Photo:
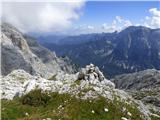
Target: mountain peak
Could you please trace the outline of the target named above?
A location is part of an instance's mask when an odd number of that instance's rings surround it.
[[[126,32],[129,33],[127,32],[139,31],[139,30],[142,31],[148,31],[153,29],[143,26],[130,26],[121,31],[122,32]]]

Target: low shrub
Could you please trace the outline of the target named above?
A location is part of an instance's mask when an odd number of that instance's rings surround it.
[[[22,104],[26,105],[35,106],[33,107],[42,106],[46,106],[50,100],[51,98],[47,93],[43,92],[41,91],[43,90],[37,89],[35,90],[34,90],[23,96],[22,95],[22,99],[21,97]]]

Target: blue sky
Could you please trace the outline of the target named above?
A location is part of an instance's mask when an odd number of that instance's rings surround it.
[[[160,2],[158,1],[88,1],[89,2],[86,2],[84,8],[83,6],[82,13],[83,13],[77,21],[73,23],[73,26],[80,26],[76,28],[76,30],[74,33],[80,34],[79,33],[85,34],[85,32],[88,33],[105,32],[109,32],[120,31],[125,28],[132,25],[135,26],[144,26],[152,28],[160,28]]]
[[[62,0],[61,2],[55,2],[51,0],[38,0],[40,2],[35,2],[36,0],[30,0],[28,3],[27,0],[18,0],[21,2],[12,3],[14,2],[4,2],[2,5],[2,14],[1,16],[3,21],[7,22],[13,25],[23,32],[34,33],[34,32],[48,34],[79,34],[94,33],[109,32],[120,31],[124,29],[129,26],[139,26],[139,25],[148,27],[153,28],[160,28],[160,1],[113,1],[94,1],[74,0],[70,0],[70,2],[66,2],[66,0]]]
[[[124,2],[117,1],[111,2],[113,1],[99,1],[101,2],[95,1],[89,1],[87,2],[86,2],[85,6],[83,9],[83,14],[77,22],[74,23],[76,24],[80,24],[78,25],[85,24],[98,25],[103,23],[106,22],[111,22],[115,17],[116,16],[121,16],[126,19],[132,20],[134,22],[138,22],[146,16],[150,16],[150,13],[147,11],[152,8],[156,8],[160,7],[160,2],[152,1],[140,1],[142,2],[134,1],[122,1]]]

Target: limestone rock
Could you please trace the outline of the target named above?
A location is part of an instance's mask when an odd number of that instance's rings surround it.
[[[81,69],[78,75],[78,80],[83,80],[88,81],[92,84],[97,84],[101,83],[102,85],[107,86],[114,88],[115,87],[114,83],[111,82],[105,78],[103,74],[99,69],[98,67],[93,65],[94,64],[89,64],[91,65],[88,65],[84,68]]]
[[[18,69],[22,69],[29,73],[33,75],[37,75],[38,74],[42,76],[43,77],[48,78],[56,74],[60,71],[63,71],[71,73],[75,71],[74,70],[72,67],[72,66],[62,59],[59,58],[52,52],[38,44],[38,42],[34,39],[30,37],[25,35],[19,31],[14,27],[8,24],[4,23],[2,23],[1,28],[1,47],[2,57],[1,55],[2,61],[2,67],[1,65],[2,71],[2,75],[6,75],[13,71],[14,70]]]
[[[116,88],[130,90],[138,90],[147,89],[151,89],[157,87],[155,88],[160,88],[160,71],[158,70],[153,69],[149,69],[147,70],[146,70],[138,72],[127,74],[125,74],[117,76],[110,81],[113,81],[115,83],[116,87]]]
[[[7,99],[11,100],[15,97],[19,96],[19,97],[26,94],[32,90],[37,89],[41,89],[42,91],[49,92],[58,92],[59,94],[66,93],[70,94],[80,99],[95,99],[101,96],[114,103],[115,99],[121,101],[125,102],[127,104],[133,104],[137,106],[138,106],[139,111],[142,113],[142,117],[146,119],[143,120],[150,120],[150,111],[145,106],[142,102],[139,102],[135,100],[128,94],[122,90],[115,89],[114,83],[113,83],[105,78],[103,78],[102,82],[99,78],[99,76],[103,76],[103,74],[98,74],[102,72],[98,71],[95,72],[95,68],[99,69],[93,65],[88,65],[88,66],[79,72],[75,74],[67,74],[63,72],[58,73],[55,80],[48,80],[43,78],[40,76],[35,76],[31,75],[25,71],[23,70],[15,70],[11,72],[11,73],[4,77],[2,77],[2,81],[1,86],[2,90],[1,92],[2,94],[1,99]],[[83,74],[82,73],[81,71],[85,71],[83,75],[84,75],[83,79],[79,80],[79,74]]]
[[[158,70],[152,69],[150,69],[146,70],[138,72],[127,74],[125,74],[117,76],[110,81],[115,82],[116,88],[125,90],[134,98],[138,100],[141,100],[148,108],[149,109],[153,111],[158,112],[160,111],[160,77],[160,71]]]

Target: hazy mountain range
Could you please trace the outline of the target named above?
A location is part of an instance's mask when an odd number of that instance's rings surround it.
[[[56,52],[58,56],[66,56],[70,57],[73,61],[81,67],[83,67],[88,64],[92,63],[98,66],[104,73],[107,77],[111,77],[120,74],[125,73],[129,73],[147,69],[155,68],[156,69],[160,69],[160,29],[151,29],[146,27],[140,26],[131,26],[119,32],[109,33],[99,33],[74,36],[69,36],[57,37],[51,36],[44,38],[42,37],[40,38],[39,38],[41,42],[40,43],[49,49]],[[42,38],[44,39],[42,43]],[[56,39],[55,41],[53,40]]]
[[[121,32],[84,35],[80,36],[63,37],[63,42],[58,42],[62,39],[57,40],[57,44],[53,47],[59,55],[69,55],[76,63],[76,60],[84,64],[91,62],[98,65],[103,70],[103,74],[98,67],[92,64],[88,65],[84,68],[80,68],[77,73],[75,66],[68,57],[63,58],[57,57],[55,52],[41,46],[36,40],[36,39],[22,33],[14,27],[4,22],[1,27],[2,29],[2,38],[1,42],[2,54],[2,80],[1,85],[2,91],[2,119],[43,119],[47,120],[56,119],[66,119],[70,120],[75,119],[93,120],[95,118],[104,120],[108,119],[123,120],[133,119],[140,120],[158,120],[160,117],[160,101],[159,97],[160,90],[159,82],[160,84],[160,71],[154,69],[150,69],[130,74],[125,74],[117,76],[110,80],[105,78],[104,73],[108,75],[111,70],[116,73],[121,73],[126,71],[119,71],[122,69],[126,69],[125,63],[129,65],[133,62],[142,69],[149,68],[147,65],[155,65],[152,67],[159,68],[159,58],[158,54],[159,50],[159,30],[153,30],[142,27],[131,27]],[[135,70],[140,70],[137,66],[133,66]],[[135,33],[140,37],[135,38]],[[139,52],[137,52],[132,48],[136,48]],[[137,55],[134,60],[133,55]],[[142,57],[152,59],[142,59]],[[108,72],[106,72],[104,68],[107,68]],[[146,60],[146,63],[140,63]],[[73,41],[75,38],[78,42]],[[45,43],[45,45],[49,45],[49,43]],[[131,69],[129,66],[127,70]],[[69,42],[66,41],[70,38]],[[69,52],[69,54],[64,53]]]

